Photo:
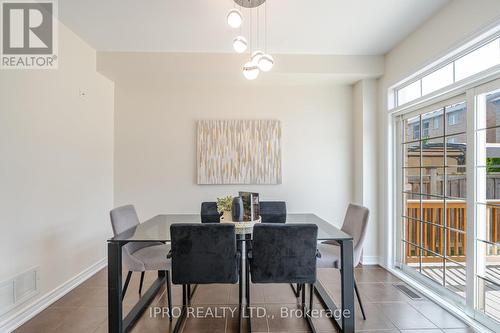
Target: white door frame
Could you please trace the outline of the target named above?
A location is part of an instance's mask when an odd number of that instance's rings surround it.
[[[389,198],[394,204],[391,218],[392,224],[386,236],[392,243],[392,251],[385,260],[391,269],[399,268],[406,273],[418,283],[428,286],[429,290],[442,294],[456,306],[460,308],[469,316],[481,323],[495,330],[500,332],[500,324],[476,310],[476,293],[477,289],[476,274],[476,252],[477,254],[475,221],[476,213],[476,200],[477,196],[476,189],[476,117],[477,95],[500,88],[500,73],[496,70],[492,70],[489,74],[466,85],[459,85],[453,86],[446,92],[430,100],[426,100],[421,103],[404,108],[399,108],[389,114],[389,138],[392,142],[388,158],[389,165],[394,171],[389,184]],[[467,193],[466,204],[467,214],[466,243],[467,247],[466,254],[466,266],[467,272],[465,301],[455,294],[444,287],[434,288],[428,283],[428,279],[419,273],[409,272],[403,264],[402,235],[401,217],[403,204],[402,199],[402,151],[401,147],[402,141],[402,117],[413,113],[415,114],[422,110],[432,109],[436,104],[441,104],[456,97],[464,94],[467,107],[467,152],[466,159]]]

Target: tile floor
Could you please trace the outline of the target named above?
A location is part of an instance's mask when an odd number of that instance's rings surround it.
[[[398,333],[470,333],[475,332],[461,321],[429,300],[412,300],[392,285],[402,281],[378,266],[364,266],[355,272],[367,315],[366,322],[362,318],[358,307],[356,311],[356,329],[361,332]],[[104,269],[19,328],[15,333],[43,333],[47,332],[96,333],[107,332],[107,273]],[[283,318],[282,311],[298,309],[297,302],[289,285],[252,285],[252,305],[266,312],[264,317],[252,319],[253,332],[308,332],[308,327],[303,318]],[[238,285],[205,285],[198,288],[192,300],[193,307],[202,309],[207,315],[211,309],[213,314],[207,318],[190,318],[186,321],[183,332],[205,332],[216,333],[237,332],[238,324],[237,314],[233,316],[218,317],[223,308],[229,308],[238,303]],[[150,332],[168,332],[172,330],[175,320],[171,323],[166,317],[150,315],[153,308],[144,313],[131,331],[135,333]],[[338,271],[331,269],[320,269],[317,274],[338,304],[340,292]],[[124,303],[124,311],[128,312],[138,298],[139,273],[134,273]],[[337,332],[329,318],[313,319],[318,332]],[[163,289],[150,306],[166,306],[165,294]],[[181,286],[174,286],[174,304],[180,304]],[[155,278],[155,273],[146,273],[145,286],[149,285]],[[323,308],[315,298],[315,309]],[[216,318],[215,311],[219,312]]]

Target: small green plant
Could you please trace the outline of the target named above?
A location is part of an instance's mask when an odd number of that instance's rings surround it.
[[[488,157],[487,160],[487,172],[500,172],[500,158],[496,157]]]
[[[231,211],[233,198],[232,196],[225,196],[227,197],[217,198],[217,209],[219,213],[222,213],[226,211]]]

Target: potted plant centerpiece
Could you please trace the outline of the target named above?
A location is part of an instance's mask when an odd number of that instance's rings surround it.
[[[222,214],[221,220],[228,222],[232,221],[232,212],[231,214],[232,209],[233,197],[231,196],[225,196],[227,197],[217,198],[217,209],[220,214]]]

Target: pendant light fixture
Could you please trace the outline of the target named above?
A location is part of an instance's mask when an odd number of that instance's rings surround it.
[[[241,36],[238,36],[234,38],[233,43],[233,49],[238,53],[242,53],[246,51],[248,46],[248,43],[245,37]]]
[[[261,56],[258,62],[258,65],[259,69],[265,72],[266,72],[270,71],[273,67],[274,63],[274,61],[273,57],[269,54],[263,54],[265,55]]]
[[[258,50],[253,52],[251,57],[251,61],[258,66],[259,62],[264,55],[264,53],[262,51]]]
[[[230,27],[240,29],[239,35],[234,38],[232,45],[235,52],[240,53],[249,52],[251,58],[244,64],[242,72],[245,78],[249,80],[255,80],[259,75],[260,71],[267,72],[273,68],[274,64],[274,59],[268,52],[268,25],[267,0],[233,0],[235,4],[239,5],[239,9],[235,7],[228,12],[227,17],[227,21]],[[264,47],[263,52],[260,48],[260,26],[259,7],[265,3],[264,24]],[[247,40],[242,33],[243,21],[242,8],[248,9],[249,17],[249,39]],[[257,21],[256,22],[256,43],[254,43],[253,11],[256,12]]]
[[[234,8],[230,10],[227,15],[227,21],[229,26],[236,29],[240,27],[243,21],[243,17],[241,13],[238,9]]]
[[[257,78],[259,76],[260,70],[258,66],[258,65],[251,61],[248,61],[243,67],[243,73],[244,77],[248,80],[253,80]]]

